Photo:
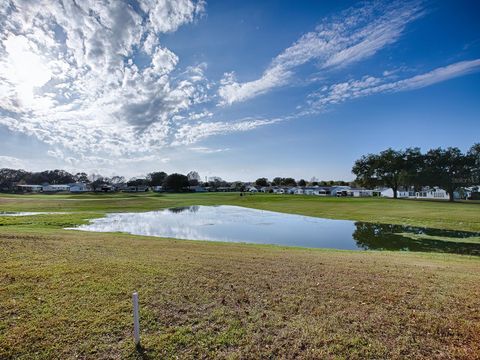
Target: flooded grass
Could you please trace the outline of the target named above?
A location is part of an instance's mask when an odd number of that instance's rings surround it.
[[[190,240],[201,240],[250,243],[353,250],[382,250],[446,252],[475,255],[480,255],[480,240],[477,244],[474,239],[479,239],[480,233],[425,228],[397,225],[357,222],[345,220],[336,220],[266,211],[234,206],[194,206],[173,208],[157,211],[129,213],[109,213],[104,217],[95,219],[86,224],[68,229],[98,232],[123,232],[131,234]],[[435,241],[437,237],[441,237],[442,241]]]

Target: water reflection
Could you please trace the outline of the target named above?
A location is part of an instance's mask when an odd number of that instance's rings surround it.
[[[191,213],[195,213],[199,210],[199,206],[186,206],[182,207],[178,207],[166,209],[169,211],[176,214],[186,211],[193,212]]]
[[[462,239],[479,236],[479,233],[449,231],[434,229],[405,226],[377,224],[339,220],[335,220],[265,211],[233,206],[190,206],[140,213],[123,213],[109,214],[103,218],[93,220],[87,225],[79,226],[77,230],[105,232],[124,232],[139,235],[165,237],[181,239],[255,243],[294,246],[359,250],[391,250],[445,252],[480,255],[480,244],[462,242]],[[418,234],[424,237],[440,236],[445,240],[417,239]]]
[[[464,239],[477,236],[480,234],[470,232],[445,230],[428,228],[396,225],[355,222],[356,229],[353,234],[353,239],[357,242],[358,247],[367,250],[393,250],[412,251],[435,252],[441,252],[476,255],[480,255],[480,244],[460,242],[459,239]],[[442,240],[435,240],[423,238],[416,239],[406,236],[407,234],[435,236],[442,237]],[[451,242],[445,239],[451,237]]]
[[[27,216],[44,215],[54,215],[69,214],[66,212],[16,212],[4,211],[0,211],[0,216],[13,217]]]

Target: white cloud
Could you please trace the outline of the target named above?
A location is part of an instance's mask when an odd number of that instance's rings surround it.
[[[337,17],[327,19],[313,31],[305,34],[291,46],[285,50],[274,59],[259,79],[242,83],[237,81],[233,73],[225,74],[219,93],[222,105],[243,101],[265,93],[271,89],[283,86],[289,83],[294,72],[295,68],[312,61],[316,61],[318,66],[323,69],[342,67],[360,61],[373,55],[386,46],[398,40],[407,24],[424,14],[420,2],[412,2],[397,2],[387,5],[377,2],[359,7],[350,8]]]
[[[14,0],[0,8],[0,123],[12,130],[32,135],[56,148],[61,147],[69,151],[86,156],[101,152],[108,153],[112,156],[127,156],[147,148],[158,149],[169,143],[177,128],[172,120],[175,115],[187,111],[192,112],[192,107],[208,99],[208,84],[203,74],[205,63],[179,70],[179,56],[160,44],[161,33],[176,31],[179,26],[192,22],[204,12],[204,1],[188,0],[169,1],[165,0],[140,1],[142,11],[137,11],[126,1],[98,1],[94,0],[54,2],[47,0],[30,1]],[[147,62],[140,67],[134,61],[136,52],[145,50]]]
[[[193,2],[189,0],[145,0],[140,3],[143,10],[149,14],[149,19],[152,24],[155,31],[164,33],[176,31],[181,25],[192,22],[196,16],[203,15],[205,8],[205,1],[201,0],[202,1]]]
[[[25,162],[21,159],[15,158],[17,157],[5,156],[1,156],[0,154],[0,168],[13,168],[17,169],[26,167],[25,166]]]
[[[327,86],[316,92],[309,95],[308,109],[301,112],[301,116],[311,113],[315,113],[324,109],[329,105],[340,103],[352,99],[385,92],[396,92],[417,89],[429,86],[474,72],[480,71],[480,59],[458,62],[444,67],[440,67],[426,73],[399,80],[392,80],[389,76],[391,72],[384,72],[385,76],[380,78],[371,76],[366,76],[359,80],[351,80]]]
[[[199,19],[205,13],[205,2],[201,0],[138,0],[135,7],[125,0],[65,0],[61,2],[46,0],[9,0],[0,3],[0,124],[8,129],[35,137],[50,146],[48,163],[64,163],[72,168],[97,169],[119,167],[128,169],[139,162],[176,163],[180,152],[178,145],[188,145],[185,154],[193,152],[206,154],[229,150],[192,145],[208,137],[248,131],[323,110],[328,105],[375,93],[408,90],[426,86],[477,70],[479,60],[458,63],[423,74],[403,79],[398,76],[406,69],[384,72],[381,77],[368,76],[357,80],[345,81],[332,70],[366,59],[400,38],[407,24],[423,14],[421,2],[384,4],[377,2],[352,8],[323,22],[313,31],[307,33],[273,59],[261,77],[249,82],[240,82],[232,71],[217,83],[207,79],[207,64],[187,62],[163,43],[163,36]],[[215,106],[218,102],[229,104],[247,99],[291,83],[299,67],[307,63],[317,64],[316,73],[307,75],[307,83],[322,82],[323,88],[307,98],[307,106],[293,115],[268,118],[269,113],[230,121],[223,119],[234,118],[228,109]],[[3,164],[17,164],[19,159],[2,156]]]
[[[209,154],[225,152],[231,150],[228,148],[217,148],[199,147],[190,147],[189,149],[195,152],[203,154]]]
[[[177,145],[191,144],[200,140],[214,135],[223,134],[227,134],[235,132],[243,132],[252,130],[259,127],[273,124],[285,120],[281,118],[277,118],[275,119],[249,119],[232,122],[201,122],[194,124],[187,124],[180,126],[175,136],[175,140],[172,144]]]

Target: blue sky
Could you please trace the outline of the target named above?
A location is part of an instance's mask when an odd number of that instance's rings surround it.
[[[15,0],[0,6],[0,166],[36,170],[52,168],[140,177],[150,171],[185,172],[196,170],[203,176],[220,176],[228,180],[251,180],[261,176],[351,180],[351,165],[361,155],[387,148],[455,146],[465,150],[480,139],[480,39],[479,4],[474,1],[329,2],[305,1],[198,1],[188,0],[88,1],[68,2],[44,1],[32,2]]]

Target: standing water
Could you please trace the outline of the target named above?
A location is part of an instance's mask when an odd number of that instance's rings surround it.
[[[444,252],[476,255],[480,255],[480,233],[442,230],[407,226],[336,220],[289,214],[232,206],[191,206],[139,213],[111,213],[102,218],[92,220],[89,224],[73,228],[77,230],[103,232],[124,232],[130,234],[192,240],[204,240],[230,242],[240,242],[260,244],[270,244],[316,248],[327,248],[357,250],[390,250]]]

